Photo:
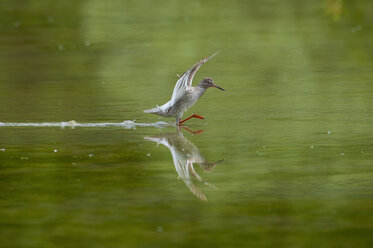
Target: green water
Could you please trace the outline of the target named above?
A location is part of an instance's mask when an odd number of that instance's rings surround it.
[[[373,243],[373,17],[373,2],[333,0],[319,1],[101,1],[25,1],[3,0],[0,9],[0,123],[28,123],[57,122],[74,120],[78,123],[118,123],[129,119],[141,124],[175,120],[145,114],[141,111],[169,101],[177,77],[201,58],[220,50],[220,54],[204,65],[196,74],[195,83],[208,76],[229,92],[210,89],[186,115],[194,113],[204,116],[204,120],[193,119],[187,122],[190,131],[204,130],[199,134],[193,134],[186,129],[149,127],[22,127],[0,126],[0,247],[372,247]]]

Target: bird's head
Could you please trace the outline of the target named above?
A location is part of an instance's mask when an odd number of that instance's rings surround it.
[[[204,88],[206,89],[210,87],[218,88],[219,89],[223,91],[225,91],[224,89],[218,86],[214,83],[213,79],[209,78],[204,78],[199,84],[199,86]]]

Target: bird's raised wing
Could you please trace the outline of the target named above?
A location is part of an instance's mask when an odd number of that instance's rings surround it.
[[[183,74],[179,77],[179,79],[176,84],[170,101],[170,106],[172,106],[176,101],[182,97],[187,90],[191,87],[193,78],[199,68],[206,62],[220,52],[220,50],[209,57],[204,58],[202,59]]]

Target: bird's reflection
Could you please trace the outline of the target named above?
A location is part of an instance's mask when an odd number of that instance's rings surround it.
[[[198,188],[197,184],[202,183],[211,187],[216,188],[215,186],[203,180],[201,176],[197,174],[194,168],[194,163],[198,163],[205,172],[211,172],[217,164],[223,161],[222,160],[215,162],[208,162],[200,152],[198,148],[182,134],[178,126],[175,133],[165,133],[150,137],[145,137],[146,140],[157,142],[157,144],[162,144],[169,148],[172,155],[175,168],[178,174],[178,178],[183,180],[192,193],[202,200],[207,201],[205,194]]]

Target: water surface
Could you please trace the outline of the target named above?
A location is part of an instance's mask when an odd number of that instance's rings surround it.
[[[4,0],[0,12],[0,170],[0,244],[4,247],[322,247],[371,247],[373,226],[373,140],[372,125],[373,81],[373,4],[368,1],[260,1],[167,1],[67,1],[61,2]],[[173,126],[173,120],[145,114],[143,110],[169,101],[178,74],[182,73],[201,58],[219,50],[220,54],[205,64],[196,75],[195,83],[208,76],[228,92],[210,89],[186,115],[194,113],[204,116],[204,120],[193,119],[187,122],[187,129]]]

